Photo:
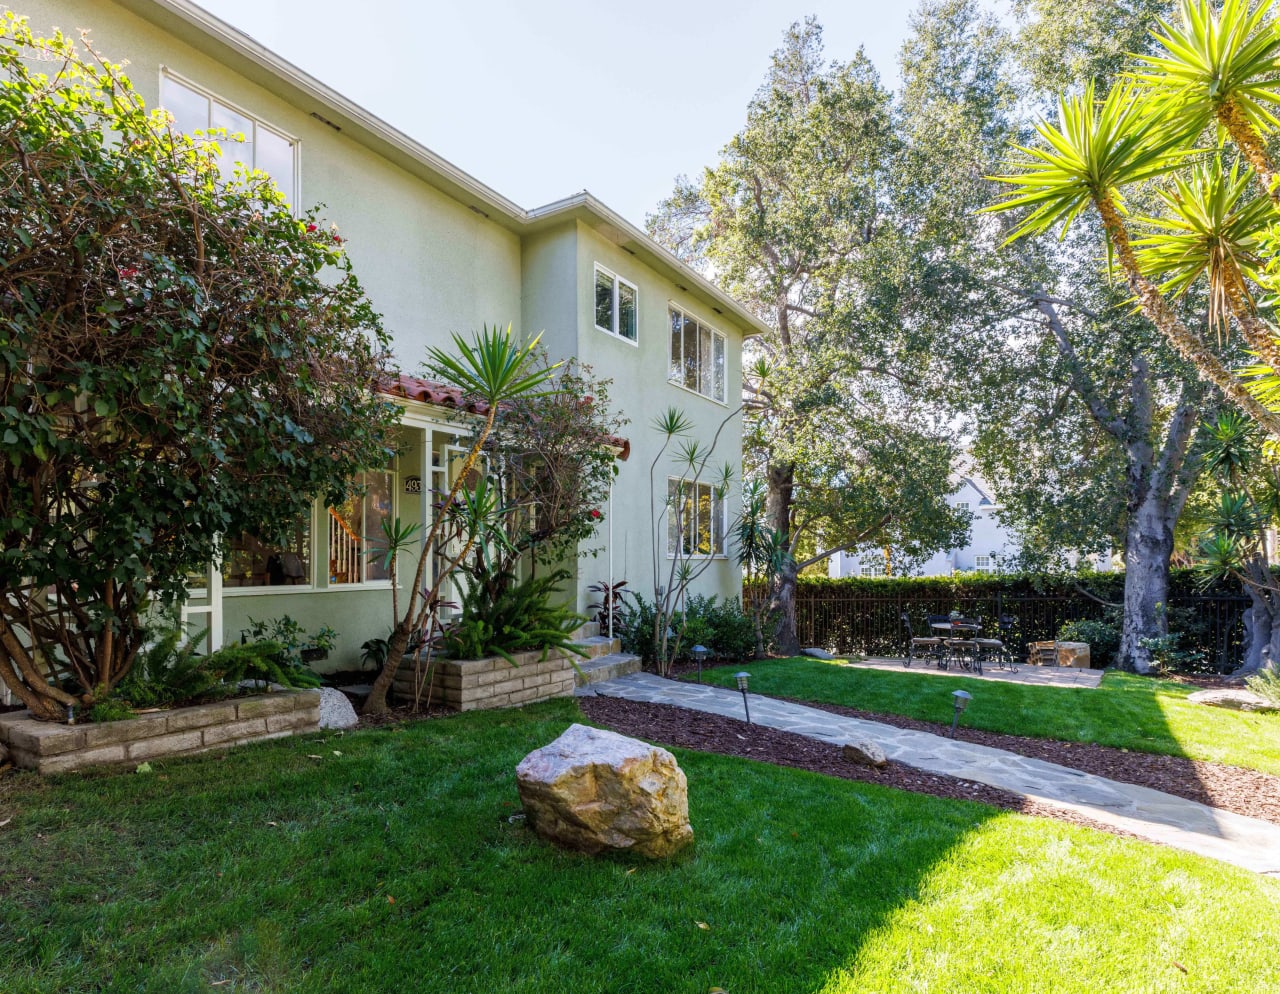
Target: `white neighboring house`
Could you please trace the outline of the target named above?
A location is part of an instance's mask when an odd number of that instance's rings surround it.
[[[997,572],[999,564],[1005,557],[1016,554],[1020,547],[1020,539],[1016,532],[999,521],[995,513],[999,506],[986,483],[973,474],[954,478],[958,489],[946,499],[951,507],[969,511],[972,516],[968,541],[965,546],[938,553],[925,562],[913,575],[926,576],[947,576],[957,572]],[[874,549],[853,553],[835,553],[829,558],[828,573],[833,578],[853,576],[872,577],[885,575],[885,560],[881,550]],[[1094,557],[1093,568],[1103,572],[1110,569],[1110,558],[1105,556]],[[1078,556],[1073,553],[1068,557],[1074,566]]]

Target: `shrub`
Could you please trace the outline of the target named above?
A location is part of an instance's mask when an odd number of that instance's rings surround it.
[[[500,656],[515,666],[514,653],[557,650],[585,655],[572,644],[573,633],[586,619],[565,605],[553,603],[552,598],[559,593],[558,585],[571,577],[564,569],[512,584],[497,584],[491,587],[476,584],[463,596],[460,619],[441,636],[441,650],[454,658],[468,659]]]
[[[714,596],[708,608],[707,617],[712,630],[710,646],[718,658],[732,661],[751,659],[755,656],[756,640],[753,618],[743,611],[737,598],[732,598],[716,605]]]
[[[1194,673],[1203,671],[1204,653],[1195,650],[1178,648],[1183,635],[1177,632],[1170,632],[1169,634],[1157,637],[1139,639],[1139,644],[1150,652],[1154,664],[1158,672],[1185,673]]]
[[[714,658],[728,660],[746,659],[753,656],[756,643],[753,620],[742,611],[737,598],[720,602],[717,596],[694,595],[687,599],[685,609],[672,615],[671,627],[679,635],[679,648],[675,658],[684,662],[692,659],[691,648],[700,643],[710,649]],[[631,593],[632,602],[621,615],[621,626],[617,631],[625,651],[640,656],[645,663],[656,663],[660,651],[653,638],[655,607],[638,594]]]
[[[1273,669],[1267,669],[1247,678],[1246,683],[1249,689],[1276,707],[1280,707],[1280,671]]]
[[[300,623],[287,614],[280,617],[259,621],[249,617],[249,627],[241,632],[242,642],[247,642],[251,639],[258,642],[269,641],[279,645],[282,656],[281,663],[298,668],[304,667],[308,650],[321,650],[325,654],[335,645],[339,633],[327,624],[313,633],[308,633]]]
[[[134,713],[127,702],[114,698],[98,700],[89,710],[88,717],[91,722],[98,723],[108,722],[131,719],[135,717]]]
[[[1081,642],[1089,644],[1091,665],[1104,668],[1113,665],[1120,645],[1121,635],[1118,624],[1108,621],[1085,619],[1066,622],[1058,631],[1057,638],[1061,641]]]

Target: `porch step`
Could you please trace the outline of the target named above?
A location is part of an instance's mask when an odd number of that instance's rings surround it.
[[[572,644],[588,654],[588,658],[592,659],[609,654],[621,652],[621,644],[619,639],[610,639],[606,636],[594,635],[580,636],[574,639]],[[582,657],[575,657],[580,666],[585,662]]]
[[[590,693],[589,685],[627,675],[640,672],[641,668],[641,657],[630,654],[616,651],[587,660],[580,660],[575,675],[576,694]]]

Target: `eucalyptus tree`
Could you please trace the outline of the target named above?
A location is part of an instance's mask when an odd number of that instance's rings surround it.
[[[649,220],[650,232],[691,263],[704,269],[769,322],[774,332],[753,344],[744,377],[746,473],[765,483],[768,525],[783,537],[786,552],[770,598],[779,618],[775,641],[781,651],[797,651],[793,595],[798,571],[843,548],[912,543],[918,548],[944,548],[958,540],[965,522],[944,504],[954,447],[946,423],[928,403],[929,343],[900,313],[899,286],[911,264],[888,195],[898,151],[890,96],[862,52],[846,62],[824,63],[820,26],[812,19],[792,25],[748,111],[746,124],[696,184],[683,180]],[[813,543],[811,555],[795,557],[805,541]]]

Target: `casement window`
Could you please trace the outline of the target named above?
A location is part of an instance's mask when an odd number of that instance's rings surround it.
[[[384,563],[384,558],[374,551],[384,545],[383,522],[391,519],[393,512],[393,474],[385,471],[361,473],[356,481],[358,490],[339,506],[327,508],[329,551],[328,581],[330,586],[389,581],[390,573]]]
[[[669,381],[721,403],[726,401],[727,364],[726,336],[673,306],[670,310]]]
[[[246,532],[228,541],[225,548],[221,568],[224,589],[228,591],[243,589],[289,586],[310,586],[312,582],[311,514],[309,510],[297,519],[282,543],[266,541],[256,535]]]
[[[296,204],[298,199],[297,176],[298,143],[254,117],[220,100],[212,94],[163,71],[160,82],[160,104],[174,119],[174,129],[187,135],[225,128],[226,137],[215,139],[220,153],[219,165],[224,179],[232,179],[236,163],[267,172],[290,204]]]
[[[961,501],[953,505],[956,510],[961,511],[970,511],[970,502],[966,501]]]
[[[992,557],[984,555],[975,556],[975,570],[981,572],[993,572]]]
[[[638,327],[637,305],[638,292],[635,286],[596,263],[595,268],[595,325],[597,329],[614,335],[633,343],[637,343]]]
[[[724,494],[711,484],[670,478],[668,484],[668,556],[695,557],[724,556],[725,506]]]

